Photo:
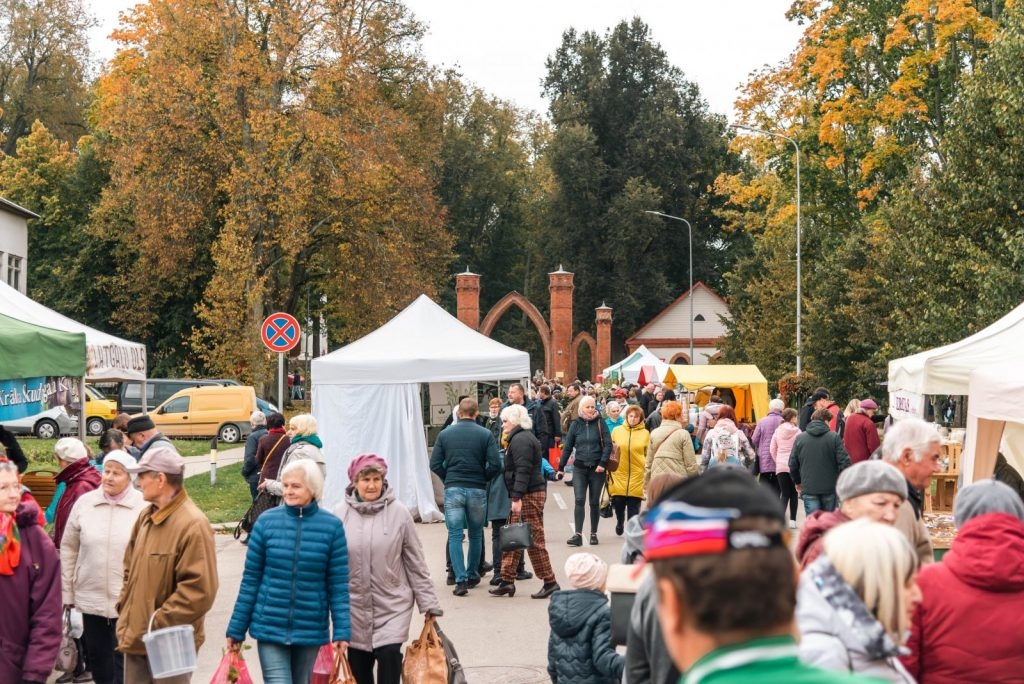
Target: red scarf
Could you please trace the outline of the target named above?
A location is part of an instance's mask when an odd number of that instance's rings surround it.
[[[0,575],[14,575],[14,569],[20,564],[21,550],[20,538],[14,515],[0,513]]]

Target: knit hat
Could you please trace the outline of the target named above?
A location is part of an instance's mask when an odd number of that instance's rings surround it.
[[[588,589],[601,591],[605,584],[608,572],[608,566],[603,560],[591,553],[575,553],[568,558],[565,564],[565,571],[571,586],[577,589]]]
[[[878,406],[876,402],[870,399],[866,399],[860,402],[860,408],[866,410],[877,410]]]
[[[58,440],[54,447],[54,451],[59,460],[73,462],[88,456],[88,452],[83,442],[76,438],[70,437],[66,437]]]
[[[104,456],[103,461],[104,466],[109,463],[117,463],[124,467],[127,471],[131,472],[136,465],[136,460],[131,455],[124,451],[115,449],[109,452]]]
[[[999,481],[992,479],[987,479],[972,484],[959,491],[954,502],[954,522],[956,527],[960,528],[971,519],[980,515],[991,513],[1003,513],[1012,515],[1024,522],[1024,503],[1016,492],[1009,486]]]
[[[775,398],[777,399],[772,399],[769,403],[769,411],[782,411],[785,407],[785,402],[781,399]]]
[[[840,474],[836,484],[836,493],[840,501],[845,501],[863,495],[880,492],[895,494],[905,501],[908,495],[906,480],[902,473],[894,467],[881,460],[868,460],[853,465],[846,469]]]
[[[134,433],[142,432],[149,430],[154,429],[155,425],[152,419],[146,414],[143,415],[135,416],[129,419],[125,430],[126,434],[130,435]]]
[[[363,454],[356,457],[350,464],[347,471],[350,482],[354,483],[361,471],[369,469],[374,469],[380,472],[383,478],[387,476],[388,468],[386,461],[381,457],[375,454]]]

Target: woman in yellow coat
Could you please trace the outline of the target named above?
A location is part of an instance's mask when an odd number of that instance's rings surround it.
[[[618,468],[609,474],[609,492],[616,519],[616,534],[622,536],[625,521],[639,513],[642,500],[646,453],[651,435],[645,426],[643,409],[636,405],[630,405],[626,410],[624,423],[613,430],[611,434],[612,442],[619,446],[620,458]]]

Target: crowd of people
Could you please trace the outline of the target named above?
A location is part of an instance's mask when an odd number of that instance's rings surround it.
[[[518,581],[539,580],[533,599],[548,599],[548,672],[553,682],[717,682],[1010,682],[1019,680],[1024,658],[1014,621],[1024,605],[1024,502],[1016,489],[990,478],[961,489],[953,505],[958,536],[944,559],[936,564],[924,516],[924,492],[940,467],[941,439],[933,424],[904,418],[881,433],[870,398],[852,403],[846,416],[821,388],[797,411],[774,399],[755,425],[742,423],[725,394],[715,393],[701,411],[690,414],[671,388],[526,387],[516,383],[482,415],[475,398],[463,397],[432,449],[430,468],[443,481],[449,579],[454,597],[465,598],[493,571],[488,594],[514,599]],[[50,521],[20,480],[24,457],[0,460],[0,594],[10,598],[1,628],[0,682],[45,682],[50,679],[69,610],[82,613],[81,664],[62,681],[189,683],[190,673],[154,680],[142,636],[165,627],[190,625],[196,650],[205,642],[205,618],[219,590],[213,531],[184,488],[184,460],[147,417],[138,415],[105,434],[95,455],[73,437],[56,442],[60,485]],[[309,682],[321,648],[347,657],[357,684],[399,684],[403,649],[416,609],[429,624],[443,612],[411,513],[389,485],[387,457],[363,453],[349,462],[344,500],[331,510],[321,507],[327,466],[314,416],[253,413],[243,472],[253,498],[272,496],[275,504],[256,518],[246,542],[244,570],[223,643],[229,652],[254,639],[265,683]],[[549,484],[571,483],[574,499],[570,548],[601,544],[600,521],[607,516],[621,540],[621,559],[637,582],[632,611],[624,618],[612,616],[607,596],[609,568],[595,553],[573,552],[557,574],[548,554],[544,517]],[[523,523],[529,541],[506,547],[499,529],[507,523]],[[625,652],[617,651],[611,637],[616,619],[624,619]],[[491,563],[487,563],[483,527],[492,524]],[[798,499],[806,519],[797,525]]]

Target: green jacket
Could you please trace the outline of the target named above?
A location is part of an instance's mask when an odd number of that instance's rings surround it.
[[[840,436],[830,430],[827,424],[822,421],[813,420],[809,423],[805,432],[796,437],[790,456],[789,464],[791,477],[794,483],[802,486],[802,493],[810,495],[834,495],[836,483],[840,473],[852,464]]]
[[[791,636],[757,638],[744,643],[721,648],[707,654],[695,663],[680,679],[680,684],[774,684],[879,684],[883,680],[845,673],[824,670],[809,666],[799,661],[797,644]]]

